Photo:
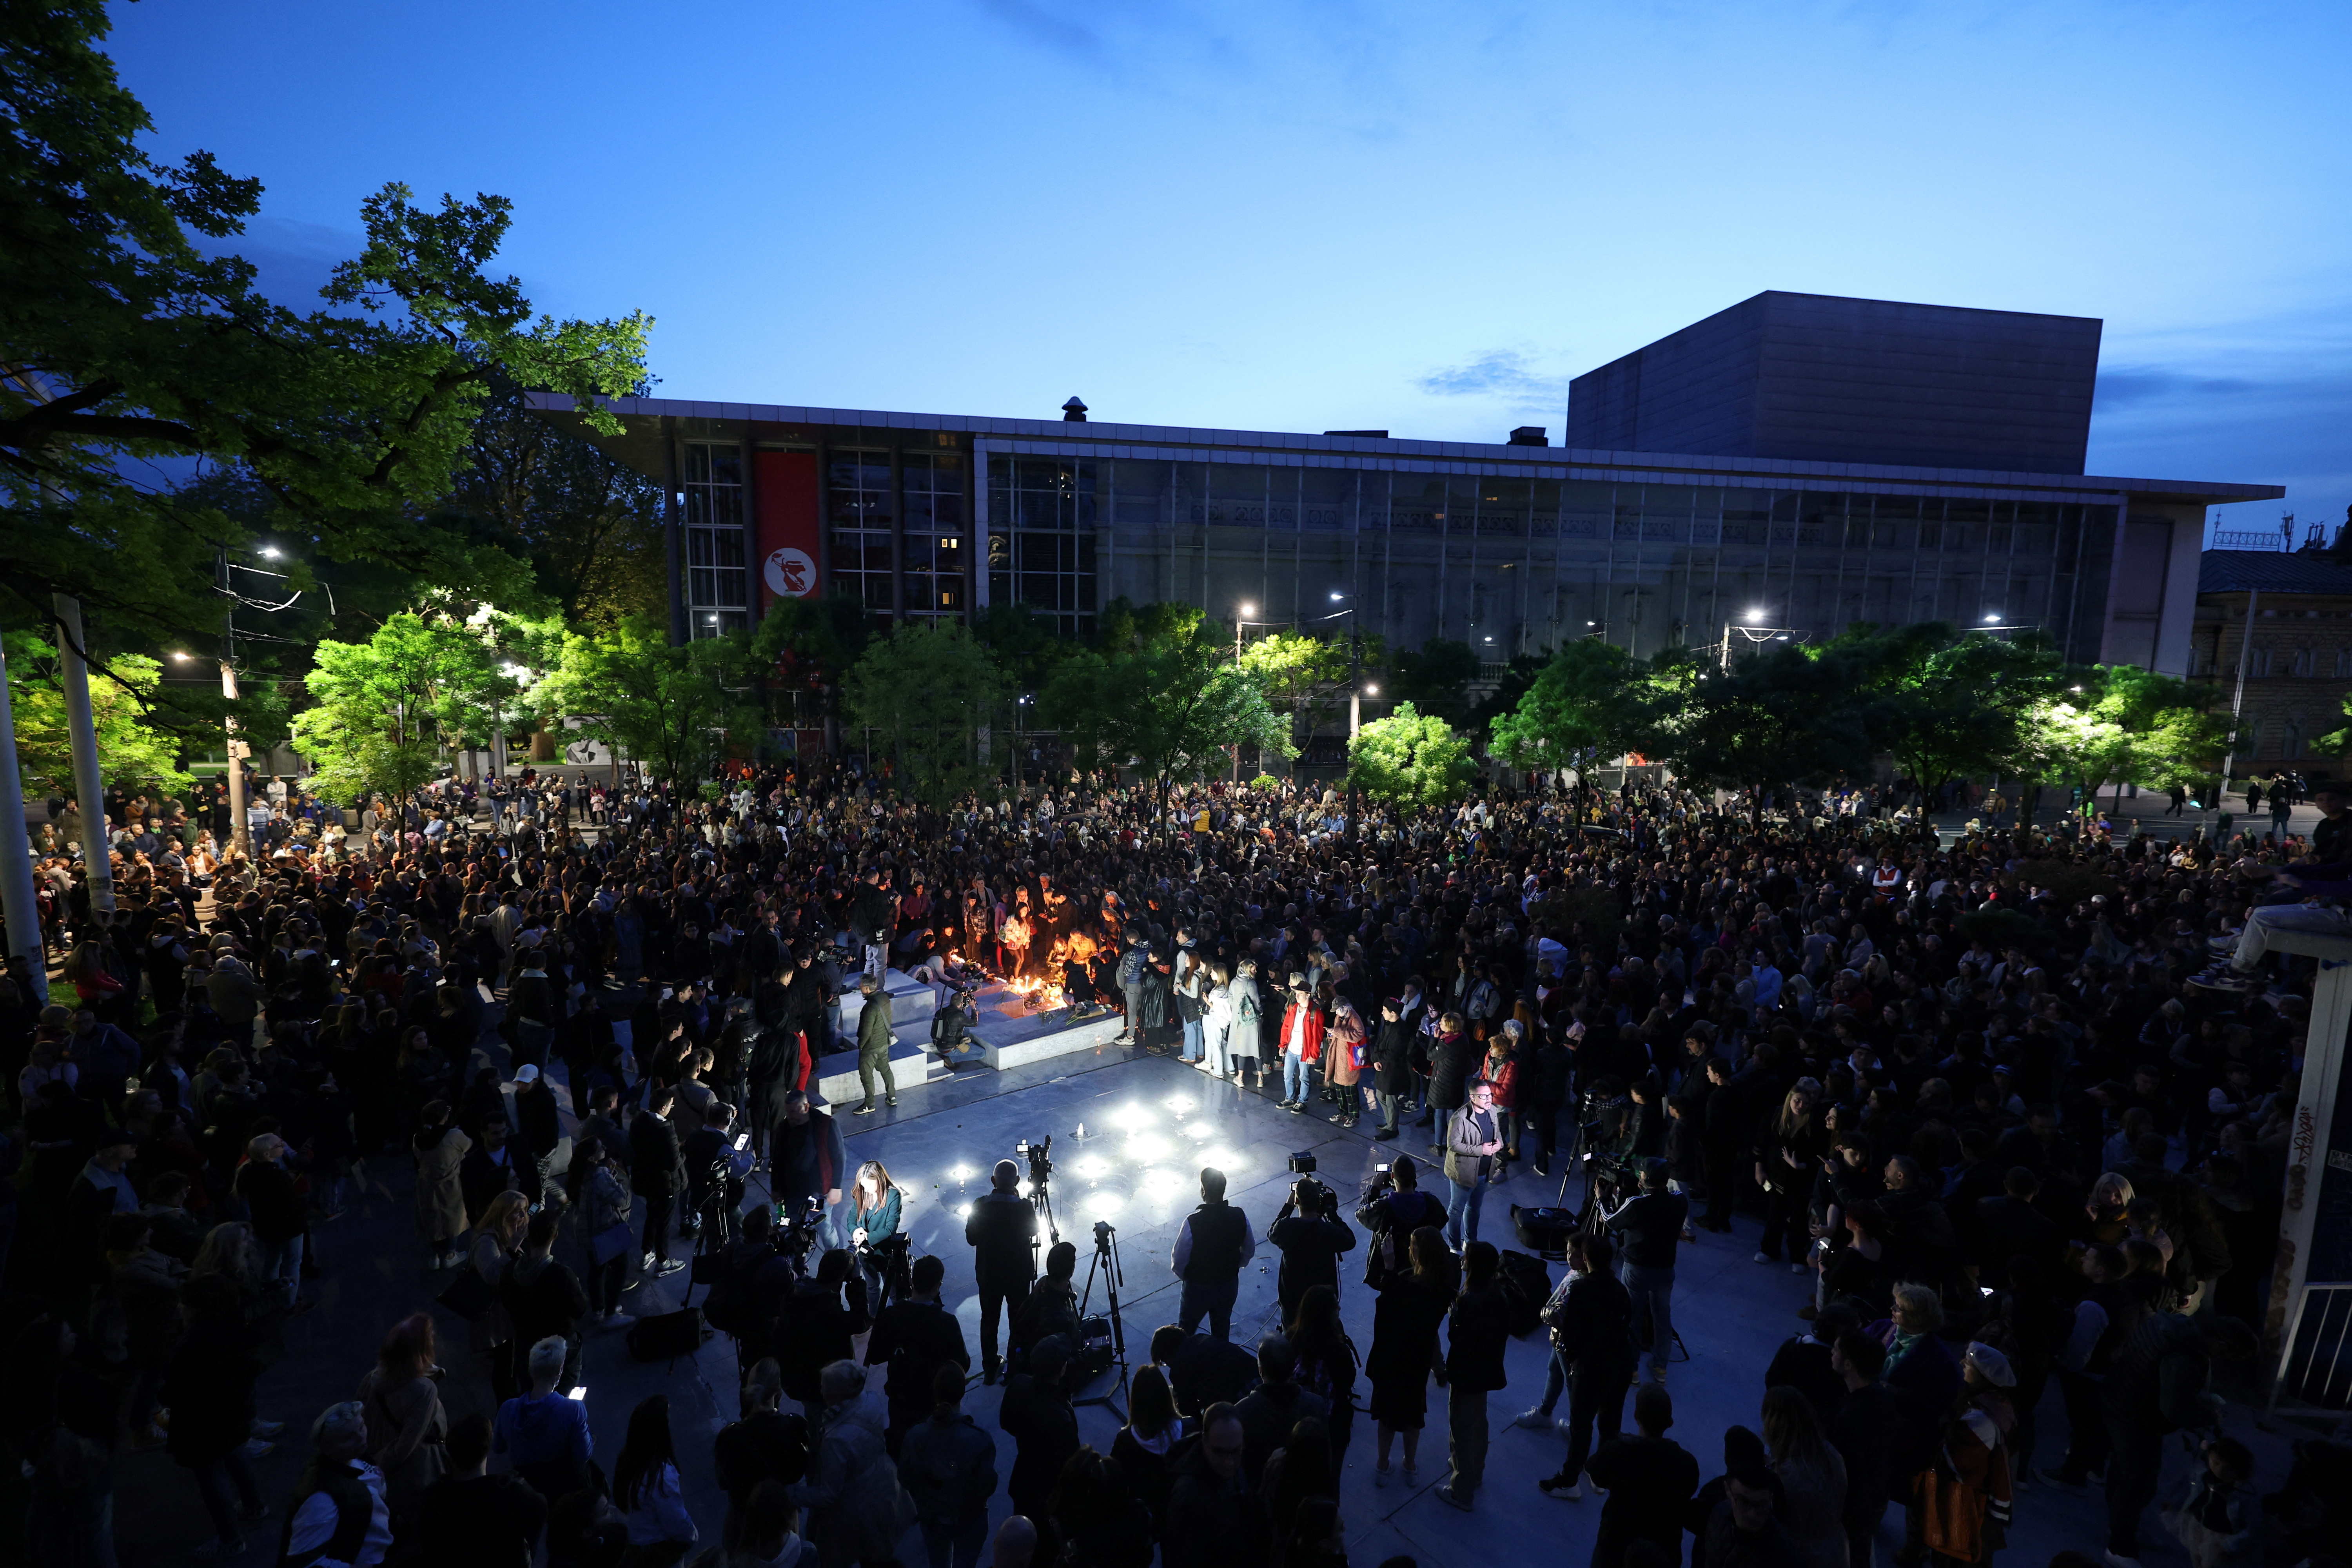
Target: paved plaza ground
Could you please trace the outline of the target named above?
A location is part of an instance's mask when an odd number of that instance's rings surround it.
[[[1126,1281],[1121,1299],[1132,1360],[1141,1360],[1151,1329],[1174,1317],[1179,1285],[1167,1263],[1175,1230],[1196,1202],[1195,1171],[1217,1163],[1260,1234],[1285,1197],[1290,1152],[1313,1152],[1325,1179],[1350,1195],[1367,1162],[1423,1150],[1427,1136],[1388,1144],[1276,1108],[1274,1097],[1216,1082],[1172,1059],[1108,1047],[999,1074],[978,1069],[903,1095],[897,1110],[843,1121],[851,1162],[881,1159],[903,1187],[916,1253],[935,1252],[948,1264],[947,1294],[977,1352],[978,1306],[961,1218],[994,1163],[1023,1139],[1055,1138],[1054,1203],[1062,1234],[1081,1246],[1081,1283],[1093,1221],[1115,1225]],[[1341,1488],[1350,1561],[1366,1568],[1402,1552],[1432,1568],[1490,1568],[1549,1542],[1543,1563],[1584,1563],[1601,1505],[1549,1500],[1535,1488],[1563,1458],[1558,1436],[1507,1425],[1541,1393],[1546,1356],[1540,1334],[1509,1345],[1507,1388],[1490,1396],[1494,1438],[1485,1487],[1467,1516],[1429,1495],[1444,1474],[1443,1395],[1435,1395],[1417,1488],[1374,1488],[1372,1423],[1359,1420]],[[283,1358],[259,1389],[263,1414],[289,1422],[288,1440],[260,1464],[266,1492],[279,1508],[299,1470],[301,1426],[329,1402],[350,1397],[384,1328],[430,1300],[446,1276],[427,1274],[411,1232],[411,1171],[397,1152],[367,1162],[362,1197],[341,1222],[320,1227],[317,1308],[293,1321]],[[1731,1424],[1758,1425],[1763,1371],[1778,1343],[1797,1331],[1808,1280],[1754,1261],[1756,1220],[1743,1215],[1734,1237],[1707,1236],[1681,1252],[1674,1316],[1691,1359],[1672,1367],[1677,1438],[1699,1458],[1703,1476],[1720,1473],[1720,1434]],[[610,1468],[633,1405],[653,1392],[668,1394],[689,1505],[709,1541],[724,1509],[711,1480],[709,1437],[734,1415],[735,1355],[723,1336],[673,1368],[633,1363],[618,1331],[591,1332],[583,1366],[597,1458]],[[117,1524],[124,1565],[177,1563],[207,1533],[191,1479],[159,1450],[129,1456],[119,1463]],[[2062,1548],[2098,1552],[2105,1542],[2100,1495],[2036,1486],[2020,1495],[2008,1563],[2040,1564]],[[451,1416],[489,1405],[487,1374],[465,1352],[464,1324],[441,1313]],[[1275,1260],[1268,1250],[1244,1272],[1233,1337],[1248,1343],[1275,1323]],[[1490,1194],[1482,1236],[1513,1247],[1508,1206],[1552,1202],[1559,1185],[1521,1173]],[[2265,1490],[2284,1479],[2287,1439],[2233,1409],[2229,1427],[2254,1446]],[[1360,1351],[1370,1347],[1373,1300],[1353,1258],[1344,1270],[1343,1313]],[[645,1315],[677,1304],[686,1275],[630,1291],[630,1310]],[[2053,1389],[2042,1408],[2044,1464],[2063,1451],[2064,1416]],[[1107,1409],[1079,1411],[1085,1439],[1108,1451],[1118,1422]],[[999,1391],[974,1384],[966,1409],[992,1431]],[[2185,1554],[2150,1525],[2144,1533],[2150,1563],[2179,1562]],[[2188,1460],[2168,1454],[2165,1497],[2184,1481]],[[1881,1563],[1899,1545],[1900,1512],[1890,1516]],[[275,1550],[275,1521],[268,1543],[256,1540],[248,1556],[266,1563]],[[1013,1444],[1000,1434],[1000,1471],[1010,1468]],[[919,1565],[920,1546],[910,1538],[903,1558]],[[488,1036],[486,1060],[503,1054]]]

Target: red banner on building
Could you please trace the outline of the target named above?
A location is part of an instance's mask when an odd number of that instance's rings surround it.
[[[814,453],[761,451],[756,453],[756,476],[758,574],[766,595],[762,608],[781,599],[809,597],[818,594],[821,515],[817,462]]]

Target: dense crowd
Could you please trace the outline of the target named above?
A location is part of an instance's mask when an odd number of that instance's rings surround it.
[[[2163,1517],[2212,1563],[2254,1530],[2252,1463],[2214,1425],[2210,1363],[2246,1352],[2264,1302],[2310,987],[2295,963],[2263,966],[2263,931],[2338,918],[2271,874],[2291,858],[2345,860],[2352,817],[2326,793],[2315,843],[2211,844],[1993,829],[1950,842],[1868,797],[1717,800],[1663,787],[1491,792],[1445,810],[1348,815],[1333,795],[1215,785],[1160,793],[1076,782],[926,807],[825,763],[701,786],[519,779],[484,821],[454,782],[192,868],[180,848],[116,832],[117,911],[93,912],[69,845],[47,861],[61,965],[45,1006],[21,964],[0,982],[0,1043],[18,1115],[7,1132],[0,1436],[26,1463],[25,1524],[37,1561],[105,1563],[117,1456],[159,1443],[189,1473],[214,1527],[202,1556],[235,1556],[267,1519],[288,1563],[548,1561],[882,1563],[918,1524],[934,1564],[1326,1565],[1343,1555],[1337,1479],[1360,1408],[1377,1426],[1376,1482],[1414,1484],[1431,1380],[1446,1391],[1446,1503],[1474,1505],[1507,1336],[1540,1326],[1553,1346],[1547,1390],[1518,1421],[1562,1429],[1553,1498],[1603,1492],[1595,1564],[1695,1561],[1864,1568],[1883,1513],[1904,1511],[1910,1560],[1989,1561],[2019,1485],[2105,1483],[2111,1560],[2135,1556],[2168,1430],[2211,1432],[2207,1469]],[[1070,1399],[1086,1361],[1066,1247],[1034,1266],[1009,1168],[970,1222],[984,1331],[977,1359],[940,1296],[950,1263],[906,1254],[903,1195],[878,1163],[848,1169],[838,1125],[806,1092],[844,1005],[887,966],[931,978],[946,1002],[983,973],[1058,986],[1060,1005],[1122,1011],[1126,1041],[1397,1147],[1353,1205],[1309,1182],[1265,1228],[1283,1257],[1282,1332],[1253,1349],[1228,1345],[1235,1276],[1260,1239],[1212,1171],[1176,1244],[1182,1304],[1125,1391],[1129,1418],[1108,1454],[1080,1444]],[[306,1428],[314,1455],[291,1501],[261,1496],[249,1459],[279,1431],[257,1407],[321,1229],[346,1214],[353,1162],[392,1152],[414,1163],[418,1253],[497,1402],[496,1419],[447,1420],[433,1313],[398,1323],[356,1391]],[[1809,1328],[1759,1373],[1760,1423],[1725,1433],[1718,1479],[1667,1436],[1676,1248],[1760,1214],[1757,1265],[1810,1278]],[[679,1451],[660,1398],[637,1406],[612,1466],[593,1459],[575,1386],[583,1334],[632,1323],[625,1297],[680,1268],[678,1232],[709,1256],[709,1320],[738,1340],[743,1415],[709,1454]],[[1491,1189],[1589,1153],[1591,1213],[1554,1216],[1571,1267],[1547,1294],[1480,1234]],[[1014,1521],[989,1545],[996,1439],[960,1410],[974,1365],[1002,1394]],[[1357,1242],[1379,1305],[1369,1347],[1349,1342],[1330,1287]],[[723,1521],[682,1507],[679,1465],[710,1464],[730,1499]],[[864,1008],[854,1049],[891,1096],[886,1008]],[[2064,1412],[2065,1452],[2036,1438],[2053,1405]]]

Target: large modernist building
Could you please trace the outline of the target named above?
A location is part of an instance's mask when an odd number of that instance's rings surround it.
[[[1075,397],[1059,418],[1023,419],[657,399],[616,402],[628,431],[607,447],[664,484],[671,500],[673,631],[683,639],[746,625],[778,597],[853,593],[878,617],[966,616],[992,603],[1028,605],[1078,635],[1112,598],[1196,603],[1213,618],[1345,628],[1347,609],[1397,647],[1456,637],[1493,660],[1595,635],[1645,657],[1670,646],[1714,644],[1738,621],[1826,637],[1853,622],[1950,621],[2045,628],[2072,656],[2189,673],[2202,528],[2209,505],[2283,496],[2278,486],[2091,476],[2083,473],[2101,322],[2092,320],[1765,292],[1575,380],[1561,447],[1527,427],[1493,445],[1393,438],[1387,431],[1257,432],[1091,420]]]

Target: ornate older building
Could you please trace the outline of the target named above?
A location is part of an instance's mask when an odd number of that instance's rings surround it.
[[[2352,690],[2352,555],[2308,545],[2299,552],[2210,551],[2200,557],[2194,637],[2194,679],[2218,687],[2216,709],[2227,711],[2237,700],[2241,668],[2244,673],[2236,774],[2240,778],[2290,766],[2315,778],[2335,773],[2337,754],[2321,751],[2318,739],[2352,722],[2343,705]]]

